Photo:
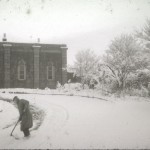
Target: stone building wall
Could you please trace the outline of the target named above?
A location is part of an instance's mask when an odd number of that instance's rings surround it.
[[[67,70],[65,69],[67,64],[67,50],[66,45],[44,44],[21,43],[12,43],[0,42],[0,88],[39,88],[43,89],[47,87],[50,88],[56,88],[57,81],[64,85],[67,80]],[[26,69],[26,79],[24,80],[19,80],[18,77],[18,65],[19,61],[23,61],[25,63]],[[49,80],[47,78],[47,67],[49,62],[52,62],[54,67],[54,78]]]
[[[42,89],[46,87],[52,88],[56,88],[56,84],[58,80],[61,84],[61,75],[62,77],[61,73],[62,75],[61,70],[61,56],[58,52],[58,54],[46,52],[40,52],[39,62],[40,62],[39,66],[40,70],[39,68],[40,72],[39,70],[40,74],[39,75],[40,88]],[[55,78],[51,80],[47,80],[47,67],[49,62],[52,62],[54,66],[55,70],[54,72],[55,74]]]
[[[63,50],[62,48],[62,84],[65,84],[67,81],[67,52],[65,47]]]
[[[4,86],[4,52],[2,47],[0,47],[0,88],[3,88]]]
[[[34,88],[34,82],[33,82],[34,80],[33,75],[34,71],[33,64],[33,52],[31,48],[27,50],[20,47],[18,47],[13,50],[11,52],[11,65],[10,70],[11,68],[10,74],[11,72],[10,79],[11,77],[10,83],[10,87],[13,88],[23,88],[21,87],[28,88]],[[26,80],[18,80],[18,62],[21,61],[22,59],[25,63],[26,69]]]

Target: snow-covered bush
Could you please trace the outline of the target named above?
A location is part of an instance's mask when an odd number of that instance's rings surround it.
[[[99,83],[99,76],[95,73],[92,73],[88,74],[83,77],[82,77],[81,81],[83,90],[84,89],[95,89],[96,87]]]
[[[71,90],[80,91],[82,88],[82,84],[80,83],[68,83],[64,85],[63,88],[65,90],[69,90],[67,91]]]
[[[73,93],[72,94],[77,91],[81,91],[82,89],[82,84],[80,83],[71,83],[69,82],[63,85],[61,85],[58,81],[57,83],[56,90],[60,93],[71,93],[69,94]]]
[[[3,111],[1,102],[0,104],[0,112],[2,112]]]
[[[138,82],[143,86],[147,88],[148,86],[149,81],[150,83],[150,71],[147,69],[143,69],[145,70],[139,70],[138,73]]]
[[[147,97],[149,96],[149,92],[148,89],[143,86],[142,85],[141,89],[136,89],[134,88],[130,89],[126,89],[125,93],[128,95],[133,96]]]
[[[46,91],[50,91],[50,88],[46,87],[45,89]]]
[[[96,91],[100,94],[106,96],[110,95],[111,94],[110,90],[106,84],[102,84],[100,83],[95,86],[95,91]]]

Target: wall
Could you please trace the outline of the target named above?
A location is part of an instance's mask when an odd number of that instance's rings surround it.
[[[46,87],[54,89],[55,87],[56,89],[56,84],[58,80],[61,84],[61,55],[58,53],[42,52],[40,52],[39,63],[40,61],[39,68],[40,66],[39,72],[40,72],[39,76],[40,80],[39,82],[41,90],[42,89],[46,88]],[[53,80],[47,80],[47,68],[46,68],[48,64],[48,62],[51,62],[49,61],[53,62],[55,69],[55,79]]]
[[[20,46],[16,47],[12,47],[11,54],[11,64],[10,62],[11,66],[10,65],[11,71],[10,70],[11,75],[11,82],[10,84],[11,88],[33,88],[33,83],[34,85],[33,80],[34,82],[33,77],[33,52],[32,47],[23,47]],[[18,80],[18,67],[17,69],[18,63],[20,60],[24,60],[26,64],[26,80]]]
[[[4,51],[2,47],[0,45],[0,88],[3,88],[4,86]]]
[[[0,88],[39,88],[43,89],[47,87],[50,88],[56,88],[57,81],[58,81],[62,84],[64,84],[67,80],[67,71],[61,68],[66,68],[67,58],[67,54],[66,49],[67,51],[66,45],[48,44],[43,44],[23,43],[18,43],[0,42]],[[21,59],[22,60],[26,63],[26,80],[18,80],[18,63]],[[55,76],[54,80],[47,80],[47,66],[49,61],[53,62],[55,69]],[[39,70],[35,67],[39,65]],[[36,72],[39,72],[39,76],[37,76]],[[34,69],[36,70],[34,73]],[[39,78],[39,83],[38,81]]]

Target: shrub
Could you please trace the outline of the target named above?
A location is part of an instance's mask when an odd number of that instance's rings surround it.
[[[144,97],[148,97],[149,96],[149,92],[148,89],[143,86],[142,85],[141,89],[136,89],[134,88],[130,89],[126,89],[125,93],[131,96],[137,96]]]

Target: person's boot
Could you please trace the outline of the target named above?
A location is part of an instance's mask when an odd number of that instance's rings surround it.
[[[26,136],[26,130],[23,130],[24,136],[25,138]]]
[[[30,134],[29,129],[25,129],[24,131],[23,129],[24,135],[24,137],[28,137]]]
[[[28,128],[27,130],[27,136],[31,135],[30,134],[30,132]]]

